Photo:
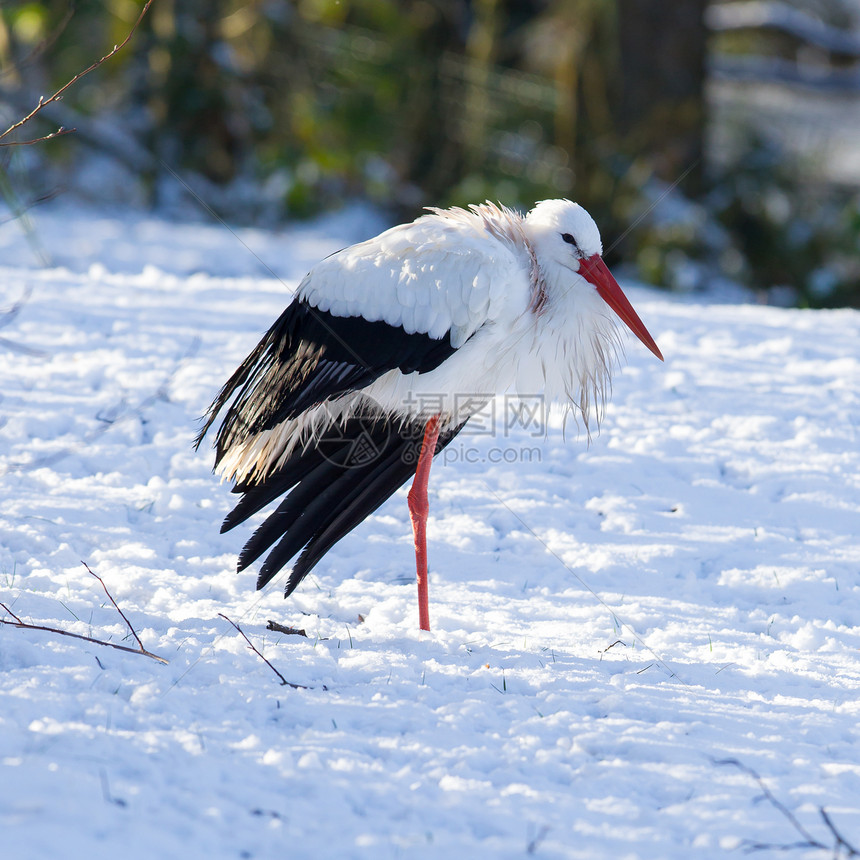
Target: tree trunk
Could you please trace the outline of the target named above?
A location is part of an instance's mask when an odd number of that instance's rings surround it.
[[[617,0],[619,41],[621,61],[621,89],[617,107],[617,124],[624,137],[624,147],[632,157],[644,156],[649,159],[657,176],[667,182],[675,182],[687,173],[680,185],[687,194],[695,196],[702,188],[705,111],[704,96],[706,32],[704,21],[705,0]]]

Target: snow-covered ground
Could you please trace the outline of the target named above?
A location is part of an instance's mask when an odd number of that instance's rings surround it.
[[[170,664],[47,632],[0,626],[0,853],[7,858],[517,858],[732,858],[755,844],[806,845],[764,856],[837,857],[833,828],[857,849],[860,843],[860,317],[853,311],[815,312],[681,301],[631,287],[629,294],[667,357],[662,366],[633,339],[600,432],[590,443],[553,416],[546,431],[504,425],[505,401],[497,402],[496,433],[466,435],[431,475],[431,634],[418,633],[410,530],[404,490],[337,546],[286,603],[277,584],[256,594],[253,571],[235,574],[235,557],[249,529],[218,535],[233,496],[211,474],[211,451],[191,447],[199,418],[216,389],[285,305],[289,291],[314,260],[381,227],[370,212],[356,211],[275,234],[52,206],[30,215],[48,267],[40,267],[17,221],[0,225],[0,599],[22,620],[136,647],[122,620],[82,561],[100,575],[146,647]],[[235,621],[293,687],[286,687],[219,612]],[[266,631],[267,619],[306,629],[308,639]]]

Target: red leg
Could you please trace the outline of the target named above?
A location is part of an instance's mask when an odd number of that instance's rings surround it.
[[[413,529],[416,558],[419,616],[419,625],[420,629],[429,631],[428,567],[426,541],[426,524],[429,511],[429,504],[427,491],[431,464],[440,432],[438,415],[429,419],[426,426],[413,484],[408,495],[408,503]]]

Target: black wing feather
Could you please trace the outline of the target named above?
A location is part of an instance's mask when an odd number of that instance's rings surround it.
[[[434,369],[455,351],[448,335],[438,340],[422,333],[408,333],[403,328],[380,321],[369,321],[359,317],[339,317],[311,306],[305,300],[297,299],[292,302],[222,388],[209,410],[197,439],[198,445],[221,411],[232,401],[216,437],[216,465],[233,445],[298,415],[310,408],[347,392],[365,387],[387,371],[397,368],[403,373],[426,372]]]
[[[348,420],[341,432],[339,425],[325,437],[295,453],[277,471],[259,483],[238,483],[232,492],[242,492],[244,496],[223,522],[221,532],[226,532],[261,510],[291,488],[310,472],[325,463],[340,462],[347,456],[356,436],[361,433],[360,417],[353,417]]]
[[[332,485],[338,472],[343,470],[332,464],[324,463],[309,473],[307,478],[294,488],[254,533],[244,546],[239,556],[237,570],[241,571],[254,562],[287,532],[301,534],[306,521],[305,513],[314,506],[331,503]],[[299,543],[300,548],[305,541]]]
[[[327,463],[308,472],[251,538],[242,553],[242,560],[247,564],[259,557],[277,538],[281,538],[261,567],[256,588],[264,587],[297,552],[304,550],[293,567],[286,589],[287,597],[331,547],[373,512],[413,475],[424,429],[423,423],[406,423],[393,428],[387,416],[380,416],[372,427],[365,426],[352,441],[373,442],[377,455],[367,463],[353,464],[348,459],[341,464]],[[435,452],[442,450],[461,429],[462,425],[441,434]]]
[[[271,549],[260,571],[257,587],[264,587],[295,554],[301,551],[287,584],[287,596],[330,548],[391,496],[413,474],[423,434],[423,425],[367,408],[312,444],[297,447],[275,472],[248,479],[233,488],[243,497],[223,522],[222,532],[232,529],[282,496],[288,494],[249,539],[238,558],[239,571]],[[298,299],[293,301],[226,383],[210,407],[197,440],[197,446],[223,409],[228,408],[216,436],[216,466],[233,446],[346,392],[366,387],[387,371],[397,368],[403,373],[432,371],[455,351],[448,336],[436,339],[379,321],[371,322],[359,317],[337,317]],[[443,449],[463,425],[441,433],[436,451]]]

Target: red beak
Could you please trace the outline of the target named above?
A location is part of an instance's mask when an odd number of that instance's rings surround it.
[[[585,279],[595,287],[599,295],[651,352],[662,361],[663,356],[656,343],[650,334],[600,256],[596,254],[580,261],[580,272]]]

